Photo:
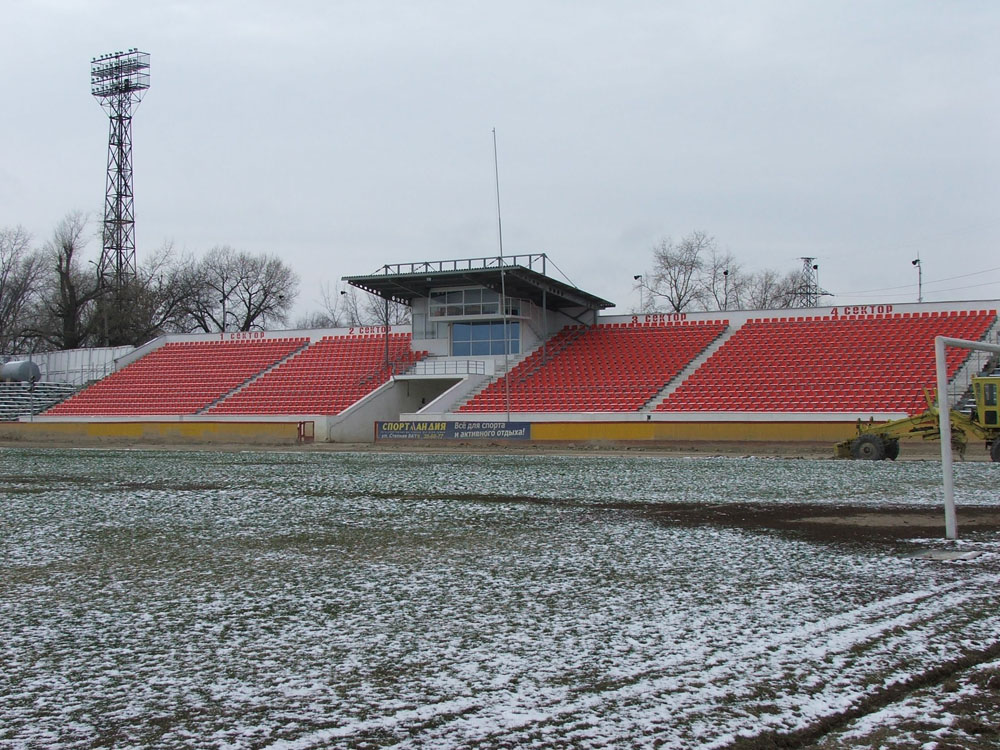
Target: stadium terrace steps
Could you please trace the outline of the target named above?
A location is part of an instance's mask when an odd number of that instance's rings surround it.
[[[467,401],[477,396],[496,381],[515,368],[537,350],[543,347],[540,345],[530,351],[515,355],[510,355],[507,362],[501,361],[494,363],[494,374],[484,379],[481,383],[468,393],[461,400]]]
[[[38,414],[65,400],[78,391],[78,386],[71,384],[38,382],[32,387],[26,383],[18,382],[0,383],[0,421],[16,421],[19,417],[34,414]]]
[[[326,336],[204,412],[213,415],[325,414],[338,414],[388,381],[393,374],[401,374],[428,354],[424,351],[412,351],[410,333],[394,333],[389,336],[389,369],[386,368],[386,338],[384,334]]]
[[[272,338],[230,341],[192,341],[167,343],[120,370],[99,381],[46,412],[46,416],[136,416],[194,414],[232,390],[309,343],[309,338]]]
[[[537,349],[503,378],[498,379],[459,408],[458,412],[497,412],[506,410],[509,389],[510,410],[522,412],[634,412],[641,408],[693,358],[726,330],[729,321],[685,321],[651,325],[627,324],[601,324],[594,326],[570,326],[561,330],[544,349]]]
[[[504,378],[508,372],[511,372],[530,359],[533,364],[526,365],[521,377],[533,372],[544,366],[554,354],[562,350],[582,331],[578,330],[573,336],[567,335],[567,329],[562,329],[550,339],[542,342],[526,353],[514,356],[509,363],[509,367],[503,362],[495,363],[495,374],[465,396],[465,401],[468,402],[477,397],[485,390]],[[583,329],[585,326],[573,326],[574,329]]]
[[[736,331],[732,328],[728,328],[691,360],[642,407],[639,411],[648,412],[655,411],[657,405],[678,388],[681,384],[719,349]]]
[[[659,405],[655,411],[686,412],[921,412],[926,406],[922,390],[935,388],[934,337],[939,335],[980,341],[996,320],[996,310],[824,317],[749,319],[712,356]],[[970,352],[952,348],[947,351],[948,376],[951,380]]]

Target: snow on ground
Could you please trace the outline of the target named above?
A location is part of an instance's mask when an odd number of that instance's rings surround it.
[[[725,747],[743,737],[808,728],[891,686],[995,642],[1000,631],[1000,544],[990,535],[969,535],[964,545],[987,553],[971,562],[943,563],[905,558],[900,548],[815,544],[778,533],[664,525],[638,510],[642,502],[807,502],[935,507],[940,501],[940,465],[932,462],[882,463],[791,460],[269,453],[4,450],[0,494],[0,747],[385,747]],[[956,465],[959,504],[997,505],[995,465]],[[903,722],[908,709],[902,705],[885,720]],[[608,503],[637,503],[637,510],[602,507]]]
[[[1000,729],[997,725],[997,716],[1000,709],[1000,660],[993,660],[963,671],[951,678],[914,691],[903,699],[851,722],[838,731],[832,733],[815,746],[816,750],[839,748],[857,748],[861,750],[878,747],[888,750],[907,750],[911,748],[940,748],[997,747],[1000,742]]]

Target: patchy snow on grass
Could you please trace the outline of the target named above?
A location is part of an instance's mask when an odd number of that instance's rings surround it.
[[[906,558],[897,547],[816,544],[779,533],[661,524],[639,510],[642,503],[813,503],[931,507],[940,502],[936,464],[647,458],[6,450],[0,494],[0,747],[94,745],[239,748],[410,747],[726,747],[742,738],[807,729],[966,653],[987,648],[1000,633],[1000,550],[992,537],[971,535],[965,543],[986,552],[974,561],[944,564]],[[996,505],[995,466],[972,464],[956,466],[959,502]],[[926,705],[916,700],[879,715],[902,726]]]

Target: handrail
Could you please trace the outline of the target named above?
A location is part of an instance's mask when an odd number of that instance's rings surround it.
[[[486,362],[482,360],[424,360],[417,363],[404,374],[412,375],[447,374],[473,374],[486,375]]]

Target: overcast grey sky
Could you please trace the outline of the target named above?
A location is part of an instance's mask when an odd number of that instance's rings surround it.
[[[925,300],[1000,298],[1000,3],[955,1],[520,2],[234,1],[0,0],[0,53],[4,115],[0,120],[0,226],[23,225],[41,243],[65,213],[82,209],[98,219],[103,206],[108,121],[89,91],[89,61],[97,55],[134,46],[151,54],[151,86],[133,122],[137,253],[141,256],[166,242],[197,255],[218,244],[279,254],[302,276],[298,315],[319,307],[320,285],[389,263],[497,255],[492,129],[497,130],[505,254],[546,252],[577,286],[618,303],[617,313],[639,304],[632,277],[650,267],[651,247],[660,239],[704,229],[749,269],[798,269],[801,255],[817,257],[827,304],[917,301],[915,256],[923,261]]]

